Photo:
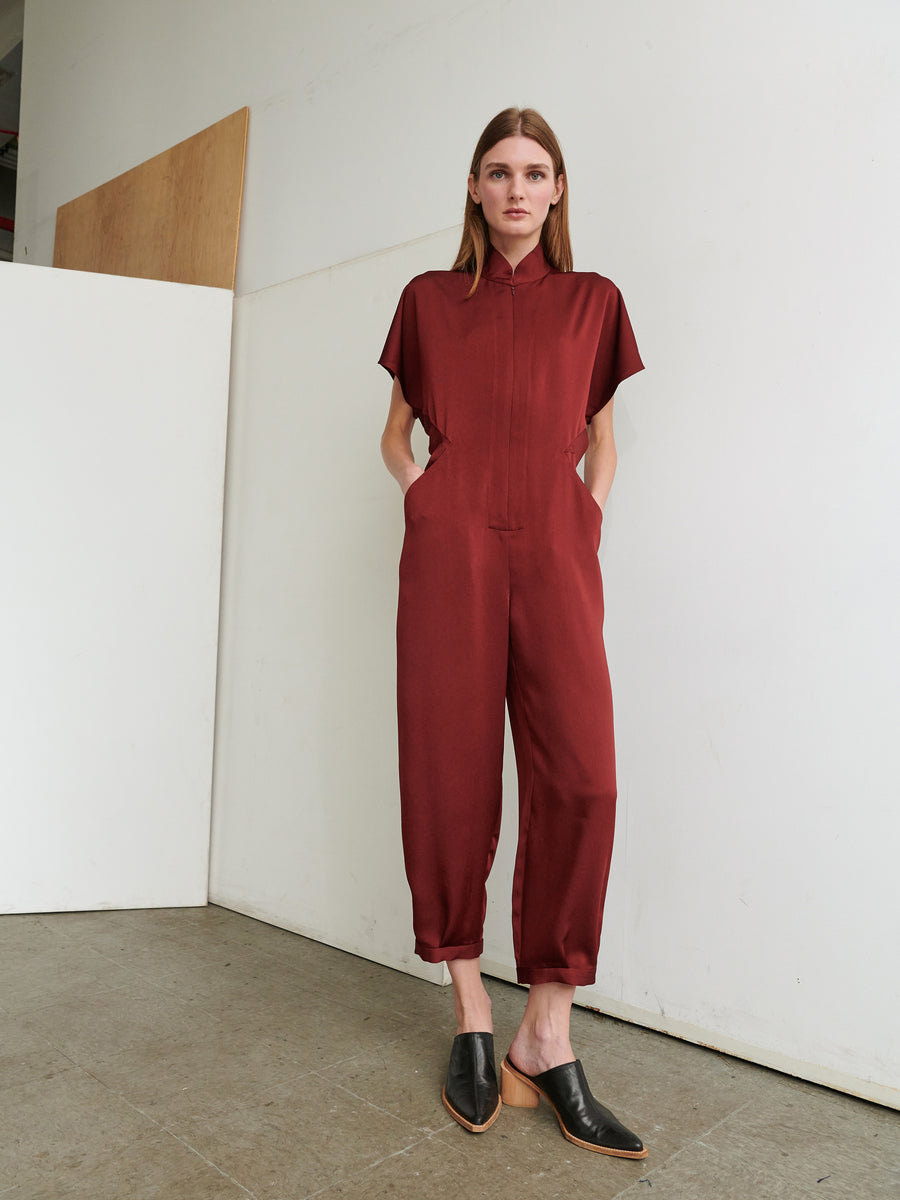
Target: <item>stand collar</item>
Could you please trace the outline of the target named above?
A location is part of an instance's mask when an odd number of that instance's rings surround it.
[[[491,244],[483,269],[483,277],[498,282],[517,285],[538,280],[551,272],[551,268],[546,259],[540,241],[534,249],[522,259],[514,271],[505,257]]]

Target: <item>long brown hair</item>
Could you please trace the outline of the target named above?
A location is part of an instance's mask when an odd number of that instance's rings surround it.
[[[508,108],[496,115],[483,130],[474,152],[470,172],[477,181],[485,154],[499,142],[508,137],[519,135],[533,139],[550,155],[555,179],[566,174],[562,153],[556,136],[543,117],[534,109]],[[474,294],[479,282],[490,243],[488,226],[481,207],[467,192],[461,242],[452,270],[474,273],[474,282],[467,296]],[[559,271],[572,271],[573,264],[568,215],[568,181],[565,177],[566,185],[558,202],[551,207],[541,230],[541,244],[547,261]]]

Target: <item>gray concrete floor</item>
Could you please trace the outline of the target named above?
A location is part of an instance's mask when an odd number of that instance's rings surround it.
[[[597,1096],[642,1136],[651,1153],[643,1162],[619,1160],[577,1149],[562,1138],[551,1109],[506,1110],[487,1134],[470,1135],[449,1119],[439,1098],[454,1027],[452,993],[220,908],[0,917],[0,1196],[5,1200],[150,1200],[202,1200],[421,1197],[611,1200],[828,1200],[896,1200],[900,1193],[900,1114],[625,1023],[579,1010],[573,1016],[573,1041]],[[524,991],[491,979],[498,1057],[504,1054],[524,1004]]]

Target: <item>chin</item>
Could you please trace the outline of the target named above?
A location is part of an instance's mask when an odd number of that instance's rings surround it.
[[[532,222],[526,223],[522,223],[514,220],[504,219],[499,225],[492,227],[494,231],[508,237],[511,236],[517,236],[525,238],[530,237],[540,230],[541,226]]]

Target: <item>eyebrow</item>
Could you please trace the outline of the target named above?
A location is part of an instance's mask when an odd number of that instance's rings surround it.
[[[549,164],[542,162],[535,162],[527,165],[524,169],[527,171],[536,169],[553,170]],[[501,162],[491,162],[483,165],[483,169],[487,170],[501,168],[509,170],[509,164]]]

